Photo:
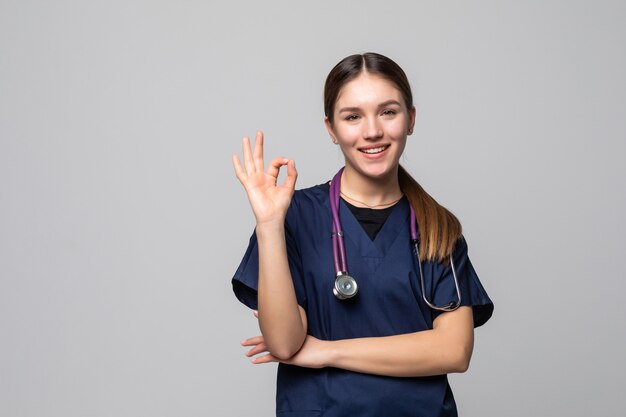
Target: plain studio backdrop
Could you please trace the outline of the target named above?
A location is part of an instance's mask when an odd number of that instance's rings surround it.
[[[450,378],[461,416],[579,416],[622,415],[626,349],[624,248],[626,201],[626,4],[622,1],[319,1],[302,4],[286,1],[245,2],[177,1],[0,1],[0,416],[273,416],[276,364],[254,366],[245,357],[240,340],[259,333],[254,317],[233,295],[230,280],[244,252],[255,220],[231,166],[231,154],[241,151],[241,136],[265,130],[267,158],[282,155],[297,160],[299,189],[329,180],[343,162],[323,127],[322,87],[327,72],[344,56],[373,50],[389,56],[405,68],[414,89],[418,118],[402,162],[425,188],[461,218],[475,268],[496,306],[493,319],[477,331],[471,370]]]

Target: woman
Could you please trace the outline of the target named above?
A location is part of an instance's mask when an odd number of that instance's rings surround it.
[[[254,363],[279,362],[277,385],[277,416],[456,416],[456,405],[445,374],[468,369],[473,346],[473,329],[489,320],[494,307],[471,265],[459,221],[423,190],[398,163],[408,136],[412,134],[416,113],[407,76],[395,62],[377,53],[347,56],[330,71],[325,84],[325,124],[332,140],[343,152],[346,166],[328,183],[294,192],[297,174],[294,161],[281,157],[272,160],[265,171],[263,157],[263,136],[259,131],[253,149],[248,138],[243,139],[243,165],[236,154],[232,157],[236,173],[248,196],[256,219],[256,228],[245,255],[232,281],[235,294],[245,305],[257,310],[262,335],[243,341]],[[276,184],[280,168],[288,168],[284,185]]]

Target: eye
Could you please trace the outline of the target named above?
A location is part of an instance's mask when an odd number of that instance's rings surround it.
[[[384,109],[382,113],[383,116],[392,116],[398,113],[397,112],[397,111],[390,109]]]
[[[346,119],[344,120],[349,121],[353,121],[358,119],[360,117],[356,114],[350,114],[344,118]]]

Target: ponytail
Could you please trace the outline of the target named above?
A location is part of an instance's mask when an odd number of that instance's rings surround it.
[[[425,261],[436,261],[446,263],[457,241],[461,236],[462,230],[460,222],[453,214],[431,197],[403,167],[399,165],[398,178],[400,187],[414,210],[419,228],[420,240],[419,246],[420,260]]]

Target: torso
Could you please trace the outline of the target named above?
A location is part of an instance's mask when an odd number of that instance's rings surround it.
[[[388,216],[373,241],[367,234],[344,202],[340,203],[339,214],[344,236],[349,274],[355,277],[359,285],[359,294],[353,299],[341,301],[335,298],[332,292],[335,275],[330,235],[332,228],[327,186],[317,186],[296,192],[287,217],[287,224],[300,251],[302,284],[306,297],[306,309],[310,335],[323,340],[386,336],[420,331],[432,328],[432,314],[421,300],[415,259],[410,241],[408,203],[405,198],[389,210]],[[278,375],[277,405],[278,415],[299,416],[379,416],[383,415],[404,416],[435,415],[456,416],[456,406],[445,375],[419,378],[393,378],[357,373],[334,368],[308,369],[280,364]],[[440,264],[423,263],[426,282],[433,282],[443,270]],[[311,410],[318,410],[316,414],[310,414]]]

